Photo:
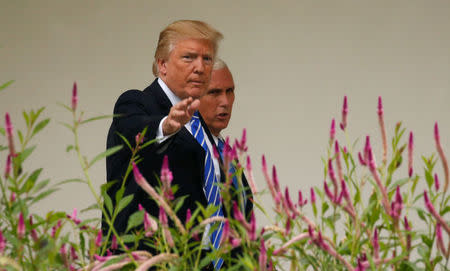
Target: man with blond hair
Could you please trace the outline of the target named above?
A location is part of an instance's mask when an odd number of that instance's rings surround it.
[[[114,114],[121,115],[114,118],[108,133],[107,148],[123,144],[123,136],[134,146],[136,135],[147,128],[144,142],[155,139],[156,143],[140,150],[139,155],[142,160],[138,165],[140,171],[151,185],[159,186],[157,177],[160,173],[163,159],[167,155],[173,177],[172,186],[179,186],[174,198],[187,196],[177,214],[181,221],[185,221],[187,210],[195,211],[198,202],[205,207],[210,204],[220,205],[220,192],[216,186],[217,180],[206,179],[205,172],[213,169],[207,157],[211,158],[212,146],[208,139],[201,144],[200,134],[205,139],[209,136],[209,132],[197,111],[200,104],[199,98],[205,94],[209,83],[214,60],[222,34],[204,22],[189,20],[181,20],[168,25],[160,34],[155,54],[153,73],[157,77],[150,86],[143,90],[128,90],[119,97],[114,108]],[[136,183],[131,175],[124,183],[125,190],[124,195],[134,194],[133,201],[121,211],[114,223],[115,229],[120,233],[125,233],[130,215],[137,211],[140,204],[153,216],[158,217],[159,207]],[[119,152],[107,158],[107,182],[116,181],[107,192],[114,202],[116,192],[122,187],[122,180],[126,173],[132,153],[126,146]],[[138,249],[151,249],[140,243]],[[104,223],[103,229],[109,229]],[[220,240],[216,235],[214,240]]]

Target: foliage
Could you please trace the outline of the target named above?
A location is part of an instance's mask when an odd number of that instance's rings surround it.
[[[50,180],[40,178],[43,169],[28,170],[23,163],[33,155],[35,137],[49,123],[49,119],[40,120],[44,108],[22,112],[27,129],[15,133],[8,113],[5,117],[6,125],[0,131],[3,138],[0,151],[7,153],[5,172],[0,178],[1,197],[0,214],[0,269],[8,270],[146,270],[152,266],[165,270],[199,270],[219,258],[224,260],[223,270],[339,270],[384,270],[391,267],[395,270],[447,270],[450,251],[448,214],[450,210],[447,192],[449,180],[448,165],[442,148],[437,123],[434,130],[437,155],[423,156],[423,177],[414,171],[412,164],[414,145],[412,131],[406,143],[404,139],[406,129],[398,122],[389,148],[386,136],[382,103],[379,98],[378,112],[383,157],[377,166],[369,136],[356,156],[357,144],[340,144],[336,139],[335,120],[332,121],[327,155],[324,161],[324,188],[312,187],[307,193],[298,190],[298,199],[294,204],[288,188],[282,189],[275,166],[269,171],[265,157],[262,157],[262,167],[267,189],[257,191],[247,150],[245,129],[241,139],[230,146],[228,139],[224,154],[224,173],[232,166],[236,169],[235,177],[241,184],[244,171],[254,196],[247,199],[242,197],[242,191],[231,192],[232,175],[221,186],[223,206],[232,217],[211,217],[217,209],[211,206],[189,211],[186,222],[179,220],[175,213],[183,203],[184,198],[172,199],[176,187],[172,187],[170,167],[166,159],[160,174],[161,187],[150,187],[135,165],[141,162],[140,151],[154,142],[144,140],[146,129],[136,136],[135,143],[123,137],[124,145],[107,150],[90,159],[82,154],[78,136],[79,127],[89,122],[112,117],[102,116],[83,120],[83,113],[77,110],[78,99],[76,84],[73,86],[71,106],[63,105],[72,115],[71,123],[62,123],[74,134],[74,143],[66,148],[76,154],[83,172],[83,179],[70,179],[54,185]],[[129,218],[127,233],[118,233],[112,226],[120,211],[131,202],[133,195],[124,196],[124,182],[113,200],[106,194],[110,184],[102,185],[99,195],[92,183],[89,171],[93,164],[121,149],[128,148],[132,154],[124,180],[132,173],[137,183],[160,205],[159,217],[153,217],[141,207]],[[71,214],[52,211],[42,217],[29,210],[41,200],[50,196],[67,182],[78,182],[88,186],[96,203],[87,209],[100,209],[110,229],[104,237],[99,227],[99,219],[81,221],[77,216],[77,209]],[[200,239],[207,224],[213,229],[223,227],[221,249],[205,251]],[[266,215],[271,224],[258,230],[253,212],[248,221],[241,212],[245,200],[252,200],[256,209]],[[348,104],[345,96],[340,127],[348,142],[347,125]],[[272,198],[274,207],[271,215],[260,206],[262,196]],[[144,241],[157,252],[154,256],[146,251],[136,251],[139,241]],[[443,187],[439,180],[436,165],[440,161],[444,168]],[[417,215],[423,225],[413,225],[407,216]],[[400,170],[406,159],[409,173],[405,177]],[[426,185],[426,191],[417,191],[419,182]],[[233,203],[231,193],[237,193],[238,201]],[[124,252],[113,256],[111,250]],[[311,208],[312,216],[308,216],[307,208]],[[238,161],[247,161],[245,168]]]

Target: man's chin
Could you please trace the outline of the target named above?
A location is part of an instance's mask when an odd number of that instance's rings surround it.
[[[206,92],[205,88],[191,88],[186,91],[186,92],[188,96],[194,98],[194,99],[198,99],[202,97],[205,93]]]

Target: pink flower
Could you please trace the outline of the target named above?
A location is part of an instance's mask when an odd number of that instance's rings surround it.
[[[409,135],[408,148],[408,173],[409,177],[412,177],[413,171],[413,151],[414,145],[413,138],[413,134],[411,131]]]
[[[396,189],[395,199],[391,204],[391,214],[390,212],[391,217],[395,220],[398,220],[401,214],[401,213],[403,206],[403,202],[402,197],[400,192],[400,188],[398,185]]]
[[[96,247],[100,247],[102,244],[102,231],[100,230],[99,229],[95,242]]]
[[[315,192],[313,188],[311,186],[310,191],[311,203],[314,204],[315,204],[316,200]]]
[[[18,223],[17,228],[17,234],[19,239],[20,239],[24,238],[25,234],[25,226],[24,219],[22,211],[19,215]]]
[[[330,142],[334,141],[336,132],[335,123],[335,119],[333,118],[331,123],[330,132]]]
[[[140,132],[135,136],[135,140],[136,146],[138,146],[143,143],[144,139],[141,133]]]
[[[285,189],[285,198],[288,209],[295,214],[296,213],[295,210],[296,209],[290,197],[289,190],[287,186]]]
[[[222,234],[220,243],[222,244],[227,240],[230,235],[230,227],[229,222],[227,219],[224,223],[223,230],[222,229]]]
[[[362,166],[366,166],[367,164],[363,157],[362,156],[360,152],[358,152],[358,157],[359,161]]]
[[[72,110],[75,111],[77,106],[78,100],[77,89],[77,85],[75,81],[73,85],[72,96]]]
[[[30,214],[29,221],[30,226],[31,230],[31,234],[30,232],[32,239],[35,241],[33,242],[38,242],[39,240],[39,238],[37,232],[33,227],[33,222],[32,217]]]
[[[446,192],[447,191],[450,180],[449,171],[449,166],[444,152],[440,141],[440,137],[439,130],[437,122],[435,124],[435,128],[434,130],[436,146],[439,156],[442,162],[442,164],[444,171],[445,182],[444,183],[444,192]]]
[[[351,198],[350,200],[350,195],[348,189],[344,180],[341,180],[341,186],[342,192],[341,192],[344,198],[349,202],[350,202]]]
[[[440,250],[443,255],[446,255],[446,251],[442,234],[441,225],[442,224],[438,223],[436,225],[436,240],[438,249]]]
[[[138,184],[145,182],[146,182],[146,181],[140,172],[135,163],[136,162],[132,162],[133,172],[135,180]]]
[[[161,206],[159,209],[159,220],[163,226],[164,227],[168,226],[168,219],[165,211]]]
[[[347,125],[348,106],[347,101],[347,96],[344,96],[343,106],[342,111],[342,122],[340,123],[340,127],[344,132]]]
[[[233,201],[233,207],[232,205],[233,211],[233,215],[236,220],[242,223],[244,224],[242,225],[246,225],[248,223],[245,220],[245,219],[236,202],[237,201]],[[245,227],[247,228],[248,231],[249,229],[249,227]]]
[[[434,207],[429,198],[428,195],[427,191],[425,190],[423,195],[424,197],[425,205],[426,207],[430,213],[435,213],[435,211]]]
[[[75,208],[74,207],[72,215],[68,215],[66,216],[70,219],[77,225],[81,223],[81,220],[77,218],[77,209]]]
[[[1,230],[0,231],[0,255],[3,254],[4,251],[6,246],[6,241]]]
[[[265,157],[265,155],[262,155],[262,169],[263,171],[267,171],[267,165]]]
[[[281,191],[278,178],[277,173],[277,171],[275,165],[274,165],[272,169],[272,175],[274,186],[276,191],[279,192]]]
[[[325,193],[330,200],[334,202],[335,197],[330,190],[326,181],[324,181],[324,189]]]
[[[382,98],[380,95],[378,98],[378,108],[377,112],[379,116],[383,115],[383,109]]]
[[[244,128],[243,130],[241,139],[238,147],[241,151],[246,152],[248,149],[247,144],[246,146],[247,140],[246,129]]]
[[[145,236],[148,237],[152,236],[157,230],[158,228],[157,223],[153,218],[152,219],[146,211],[144,214],[144,226]]]
[[[260,271],[264,271],[266,270],[267,258],[267,253],[264,240],[265,239],[261,238],[260,246],[259,261],[259,265]]]
[[[12,192],[10,196],[10,202],[13,203],[16,199],[16,193],[14,192]]]
[[[171,188],[171,183],[173,179],[173,177],[172,173],[169,168],[168,156],[166,154],[163,159],[162,167],[161,172],[161,180],[163,187],[162,189],[164,198],[168,200],[173,200],[174,198],[173,192]]]
[[[302,191],[300,189],[298,192],[298,204],[300,208],[307,204],[307,199],[303,199]]]
[[[248,231],[249,235],[251,241],[255,241],[257,239],[256,230],[256,220],[254,212],[251,212],[250,223],[250,231]],[[228,220],[227,221],[228,223]]]
[[[438,191],[440,187],[440,183],[438,177],[438,175],[436,174],[434,175],[434,179],[435,183],[434,181],[436,191]]]
[[[117,250],[118,248],[117,238],[114,234],[112,237],[111,248],[113,250]],[[72,248],[73,250],[73,247]]]
[[[191,211],[188,207],[186,214],[186,219],[185,224],[188,224],[191,219],[192,216]]]
[[[13,125],[12,125],[9,113],[7,112],[5,115],[5,126],[8,143],[10,154],[11,156],[15,156],[15,150],[13,140]]]
[[[335,187],[337,186],[337,181],[334,170],[333,166],[332,161],[330,158],[328,161],[328,174]]]
[[[288,235],[290,234],[291,226],[291,220],[288,216],[285,227],[285,234]]]
[[[374,258],[377,259],[379,258],[379,247],[378,232],[376,228],[375,227],[372,243],[374,251]]]

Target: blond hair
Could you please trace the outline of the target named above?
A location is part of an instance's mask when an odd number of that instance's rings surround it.
[[[193,20],[180,20],[174,22],[170,24],[160,33],[158,42],[157,47],[155,53],[153,65],[153,74],[157,77],[159,73],[157,63],[158,59],[162,59],[167,60],[168,56],[175,46],[176,42],[182,39],[203,39],[207,40],[212,43],[214,56],[218,49],[218,42],[224,37],[221,33],[206,23],[201,21]]]

